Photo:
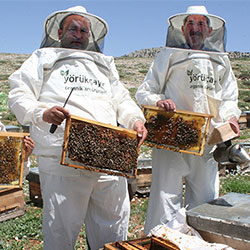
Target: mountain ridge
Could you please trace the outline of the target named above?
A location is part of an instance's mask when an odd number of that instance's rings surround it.
[[[149,48],[138,50],[136,50],[132,52],[125,55],[123,56],[126,57],[139,57],[152,58],[156,57],[156,55],[165,47],[155,47],[153,48]],[[227,52],[230,58],[249,58],[250,56],[250,52],[244,52],[234,51],[231,51]]]

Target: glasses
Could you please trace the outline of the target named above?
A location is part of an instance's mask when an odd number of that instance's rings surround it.
[[[71,33],[73,35],[78,34],[80,32],[82,35],[89,34],[89,30],[85,27],[73,26],[74,27],[69,27],[69,29],[67,31]]]

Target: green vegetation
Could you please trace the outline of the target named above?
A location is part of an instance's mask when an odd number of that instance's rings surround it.
[[[221,194],[225,194],[231,192],[247,194],[250,194],[250,176],[248,175],[242,175],[239,173],[234,173],[232,174],[228,174],[225,178],[221,179],[221,185],[220,192]]]
[[[151,159],[152,149],[152,148],[148,146],[144,145],[142,145],[140,149],[140,158],[144,159],[143,158],[149,159],[150,157]]]
[[[31,243],[37,242],[41,247],[42,237],[42,210],[37,208],[31,207],[28,206],[25,214],[19,217],[14,218],[1,223],[0,232],[0,249],[5,250],[22,249],[43,249],[36,246],[32,248]]]
[[[10,75],[3,74],[1,75],[0,76],[0,80],[7,80],[9,76]]]
[[[250,103],[247,103],[243,101],[244,102],[240,101],[238,103],[239,108],[244,111],[250,111]]]
[[[8,95],[4,93],[0,93],[0,112],[7,111],[8,110],[7,105],[7,104],[8,98],[7,100]]]
[[[147,74],[148,70],[146,69],[142,70],[139,70],[140,73]]]
[[[137,103],[136,99],[135,98],[135,94],[137,90],[137,88],[131,87],[133,88],[128,88],[131,98]]]
[[[248,139],[249,141],[250,135],[250,130],[248,129],[244,129],[246,130],[241,130],[240,137],[236,140],[240,141],[243,140],[244,141]]]
[[[249,90],[240,90],[239,93],[239,100],[244,101],[248,100],[245,98],[249,98]]]
[[[134,198],[134,202],[131,203],[131,211],[129,227],[129,233],[128,237],[129,239],[133,239],[141,237],[143,234],[144,224],[146,217],[146,213],[148,202],[148,198],[142,198],[140,199],[136,197]]]

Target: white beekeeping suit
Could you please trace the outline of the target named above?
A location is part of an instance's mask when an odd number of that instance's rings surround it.
[[[169,27],[167,39],[167,47],[163,48],[152,64],[142,84],[138,89],[136,95],[136,99],[140,105],[156,105],[159,100],[172,99],[175,104],[177,110],[185,110],[213,115],[210,132],[217,126],[227,122],[231,117],[240,117],[240,111],[237,105],[238,99],[238,94],[237,83],[230,64],[227,53],[224,52],[225,21],[221,18],[208,14],[204,6],[192,6],[188,8],[187,13],[176,15],[169,18]],[[197,156],[159,149],[153,149],[152,160],[152,180],[150,197],[145,228],[146,235],[154,227],[159,224],[164,224],[173,219],[176,212],[182,207],[182,197],[183,191],[182,178],[185,178],[185,204],[190,209],[205,202],[211,201],[218,196],[219,186],[218,171],[217,164],[213,158],[211,151],[213,145],[206,145],[203,156]],[[181,27],[186,17],[192,14],[197,15],[197,14],[206,16],[210,22],[212,29],[210,36],[203,45],[202,50],[192,50],[185,42]]]
[[[97,121],[114,125],[121,124],[132,130],[137,120],[145,121],[141,110],[130,97],[129,93],[119,80],[119,76],[115,66],[113,57],[107,56],[97,52],[100,44],[103,40],[108,30],[106,22],[100,18],[88,13],[81,6],[64,11],[55,12],[46,19],[44,26],[44,37],[41,47],[46,47],[36,50],[30,57],[9,79],[11,90],[9,94],[9,105],[12,111],[16,116],[20,123],[25,124],[30,123],[30,133],[36,144],[34,152],[38,157],[39,170],[43,200],[43,221],[44,249],[66,250],[73,249],[83,222],[85,222],[88,242],[92,250],[96,250],[104,246],[108,242],[126,239],[129,219],[130,209],[126,178],[71,168],[60,165],[61,154],[63,141],[65,121],[58,127],[54,134],[49,133],[51,124],[44,122],[42,118],[44,111],[56,105],[62,106],[73,87],[74,89],[65,107],[69,110],[71,114]],[[61,21],[68,15],[72,13],[86,17],[91,21],[91,38],[87,50],[58,48],[60,42],[56,32]]]

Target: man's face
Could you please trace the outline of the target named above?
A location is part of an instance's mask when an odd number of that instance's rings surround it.
[[[182,27],[182,31],[187,43],[190,47],[192,49],[198,50],[202,49],[205,40],[210,34],[212,30],[212,28],[208,25],[206,17],[202,15],[189,15],[187,19],[185,24]]]
[[[59,38],[61,41],[61,47],[66,48],[78,49],[82,49],[83,50],[87,48],[89,42],[90,30],[90,24],[88,20],[88,19],[78,15],[70,15],[64,20],[63,24],[63,28],[58,30],[58,34]]]

